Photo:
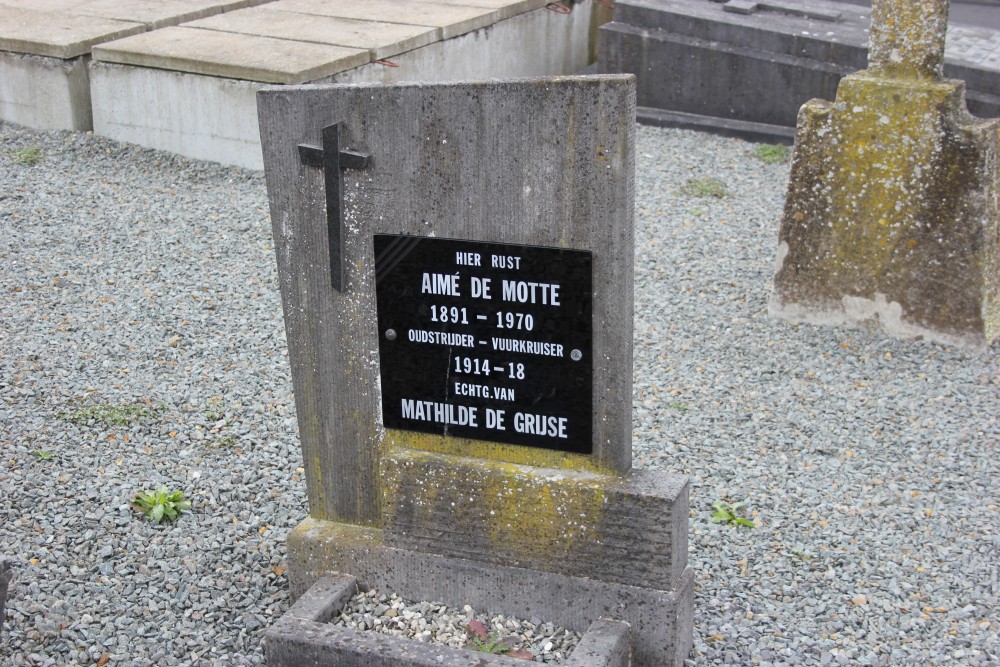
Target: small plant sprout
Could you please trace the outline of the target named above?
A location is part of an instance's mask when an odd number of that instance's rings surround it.
[[[41,160],[42,156],[41,150],[35,147],[29,147],[22,149],[12,151],[12,155],[15,161],[20,165],[29,166],[37,164]]]
[[[164,484],[153,490],[145,490],[138,493],[133,500],[133,504],[138,511],[155,523],[163,521],[173,521],[184,511],[191,507],[191,503],[185,499],[182,491],[170,491]]]
[[[54,456],[53,452],[47,450],[39,449],[34,451],[37,460],[46,462],[53,460]]]
[[[223,448],[230,448],[235,447],[238,442],[237,436],[230,434],[215,438],[213,443],[209,446]]]
[[[791,554],[800,560],[808,562],[808,561],[812,560],[814,556],[801,548],[791,548]]]
[[[749,528],[753,528],[754,524],[749,520],[743,517],[737,515],[737,511],[747,503],[742,501],[731,504],[722,500],[718,500],[712,503],[713,513],[711,518],[711,522],[716,523],[721,523],[731,526],[740,526]]]
[[[225,411],[222,399],[217,397],[212,397],[206,401],[206,402],[203,414],[206,422],[217,423],[225,418]]]
[[[474,619],[465,627],[469,640],[467,647],[476,651],[490,654],[505,655],[516,658],[532,660],[534,656],[530,652],[515,648],[518,641],[516,636],[510,635],[500,638],[497,633],[489,631],[484,622]]]
[[[728,190],[724,182],[717,178],[693,178],[686,181],[679,189],[679,193],[685,196],[703,198],[711,197],[716,198],[723,198],[729,196]]]
[[[754,152],[757,158],[767,164],[777,164],[787,162],[791,155],[791,151],[789,147],[779,144],[757,144],[754,148]]]

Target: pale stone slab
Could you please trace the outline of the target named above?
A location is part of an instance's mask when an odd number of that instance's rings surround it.
[[[428,26],[440,28],[442,40],[458,36],[490,25],[503,18],[501,10],[496,9],[415,1],[403,3],[398,0],[366,0],[362,3],[355,0],[279,0],[271,4],[271,9],[355,19]]]
[[[153,29],[192,20],[223,11],[223,5],[217,0],[129,0],[125,3],[121,0],[0,0],[0,4],[22,8],[61,13],[77,16],[95,17],[141,23]]]
[[[95,44],[137,34],[146,30],[144,24],[100,18],[76,16],[0,5],[0,50],[67,59],[87,54]]]
[[[100,61],[270,83],[293,84],[312,81],[370,62],[370,51],[344,47],[181,27],[170,27],[94,47],[94,58]]]
[[[386,58],[431,44],[440,38],[439,29],[431,27],[359,20],[275,10],[266,5],[218,15],[188,23],[185,27],[196,28],[342,46],[371,51],[373,60]]]

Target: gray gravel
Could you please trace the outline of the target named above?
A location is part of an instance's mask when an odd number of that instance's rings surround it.
[[[260,665],[260,634],[288,606],[283,537],[305,515],[305,496],[262,176],[72,133],[39,133],[0,123],[0,551],[19,563],[0,642],[0,665]],[[1000,665],[1000,474],[1000,361],[996,351],[973,352],[853,330],[792,326],[768,318],[766,308],[787,165],[763,165],[747,143],[688,132],[639,128],[637,152],[635,460],[638,466],[682,471],[692,476],[690,564],[696,572],[695,645],[691,665]],[[128,504],[135,492],[161,483],[184,491],[195,505],[173,525],[155,526],[137,518]],[[75,423],[64,418],[94,406],[143,404],[152,414],[128,426]],[[755,529],[710,523],[712,501],[742,501]],[[732,193],[721,200],[680,195],[680,186],[691,177],[718,177]],[[41,148],[41,162],[22,166],[11,151]]]
[[[512,616],[482,614],[466,604],[461,610],[447,606],[440,602],[414,601],[407,600],[396,594],[389,594],[373,589],[357,592],[331,622],[336,625],[356,630],[374,632],[459,648],[466,648],[497,653],[514,650],[530,654],[515,657],[539,663],[562,664],[581,640],[582,635],[536,618],[523,619]],[[471,624],[476,621],[480,623],[481,635]]]

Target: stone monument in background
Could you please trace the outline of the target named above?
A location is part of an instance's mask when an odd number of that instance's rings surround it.
[[[335,627],[328,623],[354,585],[491,613],[538,618],[585,634],[568,665],[660,667],[683,664],[692,644],[693,575],[687,564],[688,479],[680,475],[631,468],[635,81],[630,75],[393,86],[307,86],[264,89],[258,96],[262,144],[309,503],[309,517],[288,536],[289,580],[296,605],[268,631],[267,656],[272,667],[298,665],[517,665],[508,658]]]
[[[973,118],[965,108],[964,82],[943,79],[942,71],[949,2],[945,0],[874,0],[868,69],[842,78],[835,102],[809,101],[800,111],[789,187],[781,226],[771,313],[784,319],[826,324],[875,324],[891,335],[978,346],[989,345],[1000,331],[1000,121]]]

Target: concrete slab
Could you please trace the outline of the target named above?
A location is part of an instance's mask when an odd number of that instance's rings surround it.
[[[170,27],[97,46],[92,49],[95,59],[105,62],[269,83],[292,84],[312,81],[365,64],[371,60],[370,51],[337,46],[184,27]]]
[[[146,24],[148,28],[152,29],[196,19],[223,11],[222,3],[217,0],[129,0],[125,3],[121,0],[0,0],[1,5],[73,15],[112,19]]]
[[[93,17],[86,17],[0,5],[0,51],[6,51],[67,59],[87,54],[95,44],[143,32],[147,28],[141,23]]]
[[[84,131],[92,128],[91,98],[88,71],[89,56],[67,59],[0,51],[0,119],[7,121],[41,129],[66,129]]]
[[[414,0],[404,3],[394,0],[366,0],[362,3],[355,0],[279,0],[271,6],[280,10],[345,18],[429,26],[440,28],[442,39],[449,39],[490,25],[507,17],[501,9],[455,5]]]
[[[258,131],[255,93],[263,83],[94,61],[90,69],[95,132],[115,139],[202,159],[254,169],[263,168]],[[319,80],[328,83],[466,80],[499,77],[537,76],[576,73],[588,65],[591,22],[594,12],[593,0],[585,0],[566,15],[538,9],[494,24],[484,30],[439,42],[392,57],[396,67],[370,63]]]
[[[187,23],[186,27],[342,46],[371,51],[373,60],[387,58],[431,44],[440,38],[440,29],[432,27],[359,20],[282,11],[265,6],[238,10]]]

